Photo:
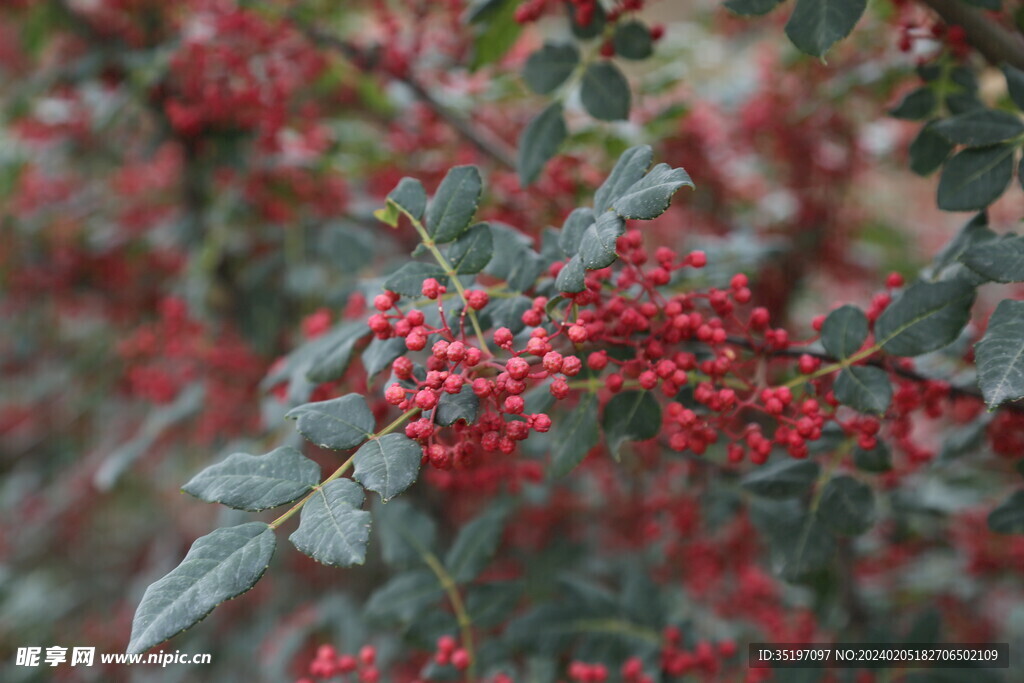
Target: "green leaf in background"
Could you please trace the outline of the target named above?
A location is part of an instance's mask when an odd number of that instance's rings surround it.
[[[815,515],[810,514],[799,500],[773,501],[758,499],[751,503],[752,521],[768,542],[776,572],[788,581],[797,581],[826,567],[835,555],[835,537],[829,532]]]
[[[838,401],[861,412],[880,415],[885,413],[888,408],[892,398],[892,387],[886,372],[880,368],[869,366],[852,366],[843,369],[835,380],[834,387],[835,396]]]
[[[584,231],[596,221],[594,211],[588,208],[577,208],[572,211],[566,219],[559,234],[559,248],[566,257],[575,256],[578,252]]]
[[[1000,302],[990,318],[984,336],[975,346],[975,355],[979,384],[986,403],[992,409],[1007,401],[1014,400],[1024,397],[1024,301],[1016,301],[1007,299]]]
[[[207,502],[220,503],[236,509],[258,511],[275,507],[294,501],[311,490],[320,480],[320,467],[293,447],[285,446],[276,449],[265,455],[255,456],[243,453],[233,453],[224,460],[201,471],[183,487],[183,491]]]
[[[615,201],[621,197],[647,174],[653,159],[653,149],[648,145],[639,145],[627,149],[619,158],[609,175],[594,195],[594,211],[601,214],[611,208]]]
[[[1018,109],[1024,110],[1024,71],[1010,65],[1003,65],[1003,70],[1007,83],[1009,95]]]
[[[988,517],[988,526],[993,531],[1004,534],[1015,534],[1024,533],[1024,490],[1014,493],[998,507],[991,512]]]
[[[980,109],[938,121],[932,128],[952,143],[969,147],[982,147],[1006,141],[1024,134],[1024,125],[1018,116],[1006,111],[990,109]]]
[[[419,445],[402,434],[388,434],[376,439],[370,440],[355,453],[353,477],[366,488],[379,493],[384,503],[407,488],[415,481],[418,475],[423,451]]]
[[[606,212],[599,215],[595,223],[587,228],[584,232],[580,242],[579,256],[583,265],[586,270],[595,270],[609,266],[617,259],[616,248],[617,239],[625,233],[625,223],[619,216],[610,212]]]
[[[468,385],[464,385],[461,391],[456,394],[442,393],[435,410],[434,418],[436,423],[443,426],[450,426],[461,420],[465,420],[467,424],[472,424],[476,421],[479,409],[479,399]]]
[[[318,489],[301,509],[299,527],[288,538],[298,550],[325,565],[344,567],[364,564],[371,523],[371,514],[361,509],[364,499],[363,490],[353,480],[342,478],[327,483]]]
[[[424,553],[433,551],[436,542],[437,532],[436,524],[430,516],[412,505],[404,497],[385,504],[377,504],[374,509],[373,516],[376,523],[376,538],[379,539],[382,559],[391,567],[407,567],[422,564]]]
[[[425,568],[402,573],[393,577],[372,593],[365,604],[364,612],[369,619],[380,622],[396,622],[406,623],[415,619],[417,615],[443,597],[443,588],[434,574]]]
[[[486,65],[499,61],[514,45],[522,30],[522,25],[515,20],[515,12],[518,4],[517,0],[483,0],[468,9],[468,22],[474,26],[473,52],[469,67],[473,72]]]
[[[883,442],[879,441],[873,449],[866,450],[857,445],[854,451],[854,462],[857,468],[865,472],[878,473],[891,471],[892,467],[891,460],[891,452],[888,446]]]
[[[743,16],[757,16],[766,14],[786,0],[726,0],[724,7],[734,13]]]
[[[616,55],[626,59],[637,60],[648,59],[653,53],[653,43],[650,28],[642,22],[636,21],[619,21],[616,26],[612,39]]]
[[[998,11],[1002,9],[1002,0],[962,0],[966,3],[983,9],[994,11]]]
[[[794,44],[802,51],[813,56],[822,57],[832,45],[849,35],[866,9],[867,0],[797,0],[796,6],[785,27],[786,33]]]
[[[518,145],[517,168],[521,186],[527,187],[538,178],[546,163],[555,156],[567,137],[568,133],[561,103],[557,101],[547,107],[526,126],[519,139]]]
[[[135,614],[127,653],[141,653],[198,623],[218,605],[247,591],[260,579],[268,566],[276,545],[275,535],[267,523],[251,522],[238,526],[219,529],[196,540],[181,563],[168,574],[148,587]]]
[[[490,221],[494,249],[494,255],[483,272],[505,281],[513,291],[521,292],[532,287],[545,266],[539,254],[532,249],[532,240],[508,225],[494,221]]]
[[[362,354],[362,362],[368,378],[371,379],[384,370],[390,367],[395,359],[404,354],[407,349],[404,337],[394,337],[387,339],[373,338]]]
[[[528,57],[523,69],[523,78],[527,85],[533,92],[544,95],[551,93],[567,80],[579,63],[579,52],[575,45],[568,43],[554,43],[548,42]]]
[[[322,347],[312,359],[306,374],[306,378],[315,384],[336,380],[342,377],[349,366],[356,347],[362,340],[370,334],[368,327],[363,321],[349,321],[330,331],[325,337]]]
[[[421,219],[426,208],[427,200],[427,195],[419,180],[405,176],[388,195],[387,200],[395,204],[417,221]]]
[[[929,118],[934,115],[938,102],[935,91],[932,87],[920,87],[908,93],[895,108],[889,111],[890,116],[906,120],[921,120]]]
[[[1024,281],[1024,236],[1009,235],[997,239],[976,243],[965,250],[959,260],[973,271],[991,281],[1004,283]]]
[[[428,278],[433,278],[442,284],[446,284],[448,279],[444,269],[434,263],[412,261],[406,263],[385,280],[383,287],[387,290],[395,292],[409,298],[418,298],[422,296],[422,282]]]
[[[447,254],[447,258],[454,271],[460,275],[476,274],[483,270],[491,260],[494,251],[492,233],[490,227],[487,223],[478,223],[467,231],[452,244]]]
[[[975,285],[982,284],[985,279],[962,264],[961,260],[964,254],[976,245],[996,239],[998,235],[988,228],[987,214],[981,212],[968,221],[952,240],[950,240],[934,258],[931,267],[926,271],[927,279],[934,280],[963,279],[970,284]]]
[[[308,403],[297,407],[288,412],[285,418],[297,420],[297,429],[307,439],[322,448],[337,450],[343,450],[354,448],[372,435],[375,425],[374,417],[367,404],[365,398],[357,394],[349,394],[339,398],[320,402]]]
[[[555,286],[560,292],[571,293],[582,292],[585,288],[585,269],[582,262],[581,257],[577,254],[570,259],[563,267],[557,276]]]
[[[809,460],[784,459],[760,466],[742,479],[741,484],[744,489],[755,495],[771,499],[795,498],[806,493],[817,479],[820,469],[816,462]]]
[[[602,421],[602,426],[610,452],[616,460],[620,459],[622,445],[627,441],[643,441],[656,437],[661,429],[661,406],[650,391],[626,391],[615,395],[605,406]]]
[[[469,226],[478,206],[482,192],[482,180],[479,170],[474,166],[467,165],[450,168],[430,203],[426,213],[426,226],[428,232],[436,243],[445,243],[457,239]]]
[[[961,279],[932,283],[918,282],[907,288],[901,296],[884,310],[875,323],[875,340],[888,352],[895,355],[911,357],[939,349],[953,342],[968,322],[975,295],[974,287]]]
[[[570,19],[570,27],[572,32],[575,37],[583,40],[588,40],[602,35],[606,22],[606,13],[601,2],[595,2],[591,20],[585,25],[578,22],[577,15],[577,9],[574,3],[566,3]]]
[[[582,79],[580,97],[585,110],[594,118],[605,121],[625,120],[629,117],[631,94],[628,82],[617,66],[609,61],[598,61],[587,67]]]
[[[935,130],[936,121],[930,121],[921,129],[909,147],[909,162],[911,170],[918,175],[925,176],[929,175],[938,169],[944,163],[955,147]]]
[[[1012,179],[1014,167],[1015,146],[1007,144],[988,147],[965,149],[953,156],[944,166],[937,192],[937,200],[939,208],[948,211],[969,211],[982,210],[1001,196]]]
[[[817,517],[828,530],[838,535],[847,536],[859,535],[872,527],[875,521],[875,507],[873,493],[871,487],[849,476],[841,475],[831,479],[824,487],[816,512]]]
[[[657,217],[666,211],[674,194],[681,188],[685,186],[693,188],[694,184],[685,170],[681,168],[671,168],[668,164],[661,163],[652,168],[648,174],[625,190],[621,196],[614,200],[613,205],[615,212],[625,219],[649,220]]]
[[[553,477],[563,476],[575,468],[598,442],[598,423],[597,396],[592,393],[586,393],[581,398],[575,409],[564,418],[556,423],[552,449],[552,463],[549,474]]]
[[[445,557],[444,564],[454,580],[459,583],[465,583],[473,580],[484,570],[493,557],[499,547],[507,518],[510,512],[510,506],[498,504],[485,512],[462,527]]]
[[[831,312],[824,322],[821,332],[821,342],[827,352],[838,359],[845,359],[860,349],[868,335],[868,321],[866,316],[857,306],[845,305]]]

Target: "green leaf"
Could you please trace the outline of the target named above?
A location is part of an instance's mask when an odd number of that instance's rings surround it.
[[[568,43],[559,44],[548,42],[528,57],[523,69],[523,78],[527,85],[533,92],[544,95],[551,93],[567,80],[579,63],[579,52],[575,45]]]
[[[479,170],[474,166],[456,166],[449,170],[431,201],[426,214],[426,229],[436,243],[445,243],[457,239],[469,226],[478,206],[482,192],[482,180]]]
[[[470,70],[475,71],[483,66],[499,61],[512,48],[524,27],[515,20],[516,0],[489,0],[480,7],[479,11],[472,11],[469,20],[475,27],[473,43],[473,53],[470,63]]]
[[[479,627],[486,628],[502,625],[510,619],[518,606],[524,592],[523,581],[499,581],[472,586],[467,590],[466,605],[467,612],[472,615],[473,623]]]
[[[858,445],[854,451],[854,462],[857,468],[867,472],[876,473],[880,473],[892,471],[891,454],[889,447],[883,441],[878,441],[875,448],[868,450],[863,449]]]
[[[982,147],[1006,141],[1024,134],[1024,126],[1019,117],[1006,111],[990,109],[979,109],[938,121],[933,129],[952,143],[972,147]]]
[[[588,208],[577,208],[572,211],[563,224],[558,240],[559,248],[566,257],[575,256],[578,252],[584,231],[596,221],[594,211]]]
[[[363,397],[357,394],[350,394],[328,401],[309,403],[296,407],[286,414],[286,419],[297,419],[297,429],[306,439],[323,448],[335,450],[344,450],[354,448],[372,435],[375,425],[374,417]]]
[[[370,620],[384,622],[396,621],[405,623],[414,620],[423,610],[439,601],[443,594],[443,590],[435,575],[431,571],[423,569],[403,573],[395,576],[371,594],[364,608],[364,613]]]
[[[426,208],[427,200],[427,195],[419,180],[408,177],[403,177],[387,197],[388,201],[396,205],[402,211],[415,220],[420,220]]]
[[[939,349],[953,342],[958,336],[968,321],[975,294],[974,286],[958,279],[933,283],[916,283],[907,288],[903,294],[882,312],[875,324],[875,340],[888,352],[894,355],[911,357]]]
[[[510,509],[507,505],[498,505],[488,510],[462,527],[445,558],[444,564],[454,580],[459,583],[465,583],[474,580],[491,560],[498,549]]]
[[[598,442],[598,429],[597,396],[591,392],[582,397],[574,410],[556,423],[552,451],[552,464],[549,472],[552,477],[563,476],[575,468]]]
[[[908,93],[895,108],[889,111],[890,116],[906,120],[923,120],[931,117],[935,111],[938,103],[935,91],[932,87],[920,87]]]
[[[413,261],[406,263],[388,278],[383,285],[384,289],[395,292],[409,298],[418,298],[422,296],[422,284],[425,279],[433,278],[442,284],[446,284],[448,280],[445,270],[436,264]]]
[[[824,322],[821,332],[821,341],[826,351],[838,359],[845,359],[860,349],[868,335],[868,321],[866,316],[857,306],[845,305],[831,312]]]
[[[476,274],[483,270],[491,260],[494,251],[492,233],[490,227],[487,223],[478,223],[467,231],[456,241],[451,246],[447,255],[448,260],[454,271],[460,275]]]
[[[626,59],[637,60],[648,59],[653,53],[653,42],[650,30],[645,24],[637,21],[618,22],[613,35],[613,43],[616,55]]]
[[[785,28],[786,33],[795,46],[804,52],[813,56],[822,57],[832,45],[850,34],[866,8],[867,0],[797,0],[797,4]]]
[[[363,352],[362,361],[369,380],[385,369],[389,368],[396,359],[405,353],[406,349],[405,339],[400,337],[395,337],[382,340],[375,337]]]
[[[365,323],[361,321],[354,321],[345,323],[328,333],[329,339],[325,339],[323,346],[312,359],[306,374],[308,380],[316,384],[337,380],[343,376],[350,364],[356,346],[370,333]]]
[[[616,460],[620,459],[622,444],[627,441],[643,441],[657,437],[661,427],[661,407],[650,391],[626,391],[615,395],[604,408],[602,426],[610,452]]]
[[[877,414],[884,414],[892,400],[892,387],[887,374],[884,370],[871,366],[852,366],[843,369],[835,380],[834,389],[836,399],[841,403],[864,413]]]
[[[568,132],[563,114],[562,103],[555,101],[547,107],[527,125],[520,136],[518,144],[517,169],[521,187],[527,187],[538,178],[546,163],[555,156],[568,135]]]
[[[644,177],[628,188],[613,204],[614,211],[625,219],[649,220],[657,217],[667,210],[673,195],[683,186],[693,188],[694,184],[685,170],[681,168],[672,168],[666,164],[662,163],[657,165]]]
[[[936,121],[932,121],[924,125],[909,147],[909,161],[911,170],[918,175],[925,176],[929,175],[935,171],[946,161],[953,149],[953,145],[935,131]]]
[[[371,514],[361,509],[364,499],[364,492],[356,483],[349,479],[341,478],[327,483],[318,489],[301,509],[299,527],[288,538],[298,550],[325,565],[344,567],[364,564],[371,523]]]
[[[987,329],[983,337],[975,346],[975,355],[980,389],[990,410],[1006,402],[1024,397],[1024,302],[1006,299],[1000,302],[989,320]]]
[[[585,230],[580,243],[579,254],[583,267],[587,270],[597,270],[611,265],[616,259],[616,241],[625,231],[625,223],[619,216],[610,212],[604,212],[598,217],[595,223]]]
[[[388,434],[379,438],[368,441],[354,455],[354,478],[366,488],[380,494],[382,501],[386,502],[406,489],[415,481],[418,475],[423,451],[419,445],[402,434]]]
[[[991,530],[997,533],[1008,534],[1017,534],[1024,533],[1024,489],[1014,493],[998,507],[991,512],[988,517],[988,525]]]
[[[841,475],[831,479],[824,487],[816,512],[817,517],[828,530],[838,535],[849,536],[862,534],[873,526],[875,521],[875,506],[872,488],[850,476]]]
[[[966,455],[978,453],[984,446],[986,430],[993,414],[983,412],[979,417],[964,425],[946,431],[943,437],[940,454],[940,460],[946,462],[954,460]]]
[[[456,394],[442,393],[436,408],[434,418],[436,423],[443,426],[450,426],[461,420],[465,420],[467,424],[472,424],[476,421],[479,409],[479,399],[473,392],[469,385],[464,385],[461,391]]]
[[[611,208],[615,201],[625,194],[628,190],[644,177],[651,165],[653,158],[653,149],[648,145],[639,145],[628,149],[621,155],[611,172],[595,194],[594,199],[594,211],[601,214]]]
[[[626,120],[629,114],[631,101],[631,94],[628,82],[618,67],[609,61],[598,61],[587,67],[582,79],[580,97],[585,110],[594,118],[605,121]]]
[[[311,490],[320,480],[320,467],[293,447],[285,446],[276,449],[265,455],[255,456],[243,453],[233,453],[224,460],[203,470],[195,476],[183,487],[183,491],[204,501],[223,504],[236,509],[258,511],[272,508],[294,501]]]
[[[583,40],[588,40],[600,36],[604,29],[606,22],[606,14],[602,5],[600,2],[595,2],[594,7],[590,22],[585,25],[578,23],[576,6],[571,3],[566,3],[570,18],[570,27],[572,32],[575,37]]]
[[[558,291],[568,293],[582,292],[585,288],[585,269],[579,255],[575,255],[563,266],[556,279],[555,286]]]
[[[785,1],[783,0],[727,0],[724,4],[725,8],[734,13],[743,16],[757,16],[766,14]]]
[[[966,3],[981,8],[993,11],[997,11],[1002,9],[1002,0],[962,0]]]
[[[785,459],[761,466],[743,478],[741,484],[744,489],[758,496],[773,499],[795,498],[806,493],[817,479],[820,469],[816,462],[808,460]]]
[[[948,211],[970,211],[983,209],[996,200],[1005,190],[1013,176],[1015,147],[1011,145],[998,145],[990,147],[966,149],[956,154],[946,163],[941,176],[937,195],[939,208]]]
[[[379,504],[374,508],[373,516],[377,524],[377,537],[380,543],[381,555],[385,563],[392,567],[407,567],[421,563],[424,554],[432,552],[436,542],[437,530],[436,525],[431,516],[415,508],[402,497],[387,504]]]
[[[776,571],[786,580],[799,580],[827,566],[835,552],[835,538],[815,516],[810,514],[798,501],[776,501],[756,500],[751,503],[751,519],[768,542]]]
[[[524,291],[532,287],[545,266],[538,253],[531,248],[533,241],[514,228],[499,222],[491,221],[491,227],[495,253],[484,272],[495,277],[506,281],[511,289],[518,292]]]
[[[532,307],[532,300],[520,295],[497,299],[489,303],[487,307],[479,313],[480,321],[484,329],[502,327],[507,327],[515,335],[525,327],[522,318],[523,313]]]
[[[944,280],[962,278],[975,286],[984,282],[984,278],[961,264],[960,260],[967,251],[979,244],[996,239],[996,234],[987,227],[988,223],[986,213],[982,212],[971,218],[952,240],[944,246],[934,259],[927,277],[932,280],[940,279]]]
[[[1024,237],[1013,235],[974,244],[961,255],[960,261],[973,271],[989,280],[1004,283],[1024,281]]]
[[[1007,83],[1009,93],[1011,98],[1018,109],[1024,110],[1024,71],[1010,65],[1003,65],[1003,70]]]
[[[264,522],[251,522],[238,526],[219,529],[196,540],[181,563],[168,574],[148,587],[135,614],[127,653],[141,653],[198,623],[218,605],[247,591],[260,579],[268,566],[276,545],[273,530]]]

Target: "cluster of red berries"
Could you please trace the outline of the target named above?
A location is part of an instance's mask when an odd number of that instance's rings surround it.
[[[347,654],[339,654],[335,647],[325,643],[319,647],[314,658],[309,665],[309,674],[314,677],[324,679],[336,676],[342,676],[355,675],[350,680],[362,683],[379,683],[381,676],[380,672],[376,665],[377,652],[375,648],[369,645],[362,647],[357,655]],[[311,679],[303,678],[295,683],[312,683]]]

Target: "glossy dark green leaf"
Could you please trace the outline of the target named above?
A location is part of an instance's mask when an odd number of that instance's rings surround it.
[[[561,292],[571,293],[582,292],[585,288],[585,269],[579,255],[578,254],[570,259],[563,267],[557,276],[555,285],[557,290]]]
[[[941,120],[934,124],[933,129],[952,143],[972,147],[982,147],[1006,141],[1024,134],[1024,126],[1019,117],[1006,111],[990,109],[980,109]]]
[[[783,459],[759,467],[744,477],[741,482],[742,487],[755,495],[772,499],[781,499],[798,497],[809,491],[818,476],[820,468],[816,462],[809,460]]]
[[[577,208],[572,211],[565,221],[559,234],[559,248],[566,257],[575,256],[578,252],[584,231],[596,221],[594,211],[588,208]]]
[[[609,266],[616,260],[616,241],[625,231],[625,223],[619,216],[611,212],[606,212],[599,215],[595,223],[585,230],[580,241],[579,256],[583,266],[587,270],[595,270]]]
[[[927,278],[933,280],[965,279],[968,283],[976,285],[983,283],[985,278],[964,266],[961,262],[963,255],[975,246],[997,238],[996,234],[988,228],[988,221],[985,213],[981,212],[968,221],[952,240],[944,246],[934,259]]]
[[[383,370],[390,368],[394,360],[405,353],[406,349],[405,339],[400,337],[386,339],[373,338],[362,354],[362,363],[370,380]]]
[[[1002,195],[1013,177],[1015,148],[1013,145],[999,145],[988,147],[965,149],[953,156],[944,166],[937,192],[938,208],[948,211],[969,211],[982,210]]]
[[[616,55],[625,59],[638,60],[648,59],[653,53],[653,43],[650,28],[642,22],[636,21],[620,21],[616,25],[612,40]]]
[[[527,187],[537,179],[547,162],[555,156],[568,136],[568,132],[561,103],[557,101],[549,105],[526,126],[519,139],[518,144],[517,169],[521,186]]]
[[[305,504],[301,510],[299,527],[288,538],[298,550],[323,564],[342,567],[364,564],[372,519],[370,513],[361,509],[364,499],[363,490],[353,480],[342,478],[327,483],[318,489]]]
[[[930,118],[935,112],[938,102],[934,88],[929,87],[920,87],[908,93],[895,108],[891,109],[889,113],[892,117],[908,120],[922,120]]]
[[[868,321],[866,315],[856,306],[846,305],[832,311],[827,317],[823,324],[821,332],[821,342],[827,352],[838,359],[845,359],[860,349],[868,335]]]
[[[303,404],[291,410],[285,417],[297,420],[297,429],[304,437],[322,448],[341,450],[353,448],[367,439],[373,432],[375,425],[374,417],[362,396],[357,394],[349,394],[339,398],[326,401]]]
[[[494,255],[483,272],[505,281],[513,291],[521,292],[531,288],[545,267],[539,255],[532,247],[532,240],[514,228],[499,222],[490,221],[494,250]]]
[[[320,467],[293,447],[285,446],[276,449],[267,454],[256,456],[243,453],[233,453],[224,460],[201,471],[183,487],[183,491],[207,502],[220,503],[236,509],[255,511],[273,508],[296,500],[310,491],[320,480]]]
[[[1024,71],[1010,65],[1003,65],[1003,70],[1007,83],[1009,93],[1011,98],[1018,109],[1024,110]]]
[[[482,192],[482,180],[479,170],[474,166],[456,166],[449,170],[430,203],[426,213],[426,226],[428,232],[436,243],[445,243],[455,240],[468,228],[477,209]]]
[[[387,199],[395,204],[412,217],[417,220],[421,219],[426,208],[427,202],[427,195],[419,180],[408,177],[403,177],[398,184],[389,194]]]
[[[388,434],[379,438],[368,441],[355,453],[353,477],[366,488],[380,494],[382,501],[386,502],[406,489],[417,479],[421,463],[422,449],[417,443],[402,434]]]
[[[990,318],[985,334],[975,347],[975,357],[980,387],[988,408],[994,408],[1005,402],[1024,397],[1024,302],[1006,299],[1000,302]]]
[[[541,48],[535,51],[528,57],[523,69],[523,78],[530,89],[539,94],[548,94],[554,91],[567,80],[579,63],[579,52],[575,45],[568,43],[549,43],[544,44]]]
[[[672,168],[666,164],[662,163],[653,167],[648,174],[624,191],[622,195],[613,202],[614,211],[624,219],[632,219],[649,220],[657,217],[666,211],[673,196],[679,189],[685,186],[693,188],[694,184],[685,170],[681,168]]]
[[[991,281],[1006,283],[1024,281],[1024,237],[1013,235],[977,243],[965,250],[959,260],[973,271]]]
[[[472,424],[476,421],[479,409],[479,399],[473,392],[469,385],[464,385],[461,391],[456,394],[442,393],[437,405],[434,418],[436,423],[443,426],[450,426],[461,420],[465,420],[467,424]]]
[[[1019,490],[1014,493],[998,507],[991,512],[988,517],[988,526],[993,531],[1004,534],[1019,534],[1024,533],[1024,490]]]
[[[575,468],[598,442],[598,423],[597,396],[591,393],[585,393],[575,408],[555,424],[550,474],[553,478],[563,476]]]
[[[785,30],[791,41],[802,51],[813,56],[822,57],[832,45],[849,35],[864,12],[868,0],[797,0],[796,6],[786,25]]]
[[[306,379],[316,384],[340,379],[345,373],[350,364],[356,348],[370,333],[369,329],[363,321],[353,321],[344,323],[328,333],[321,347],[312,358],[306,373]]]
[[[507,505],[498,505],[489,509],[462,527],[445,557],[444,565],[454,580],[459,583],[465,583],[473,580],[486,568],[498,549],[510,510]]]
[[[872,414],[882,414],[887,410],[892,399],[892,387],[887,373],[882,369],[871,366],[852,366],[843,369],[835,380],[834,389],[836,399],[841,403],[862,412]]]
[[[875,340],[888,352],[895,355],[912,357],[942,348],[955,340],[968,322],[975,295],[975,288],[961,279],[932,283],[916,283],[907,288],[904,293],[885,309],[876,322],[875,329]]]
[[[838,535],[847,536],[859,535],[871,528],[875,522],[875,505],[872,489],[867,485],[847,475],[841,475],[833,478],[826,484],[822,492],[816,512],[817,517],[828,530]]]
[[[397,271],[387,278],[383,285],[384,289],[395,292],[409,298],[418,298],[422,296],[422,284],[425,279],[433,278],[442,284],[446,284],[448,279],[444,269],[437,264],[413,261],[406,263]]]
[[[648,145],[639,145],[630,148],[623,152],[608,176],[594,195],[594,211],[599,214],[604,212],[611,208],[614,202],[645,176],[653,161],[653,149]]]
[[[467,231],[452,244],[446,256],[449,263],[454,271],[460,275],[476,274],[483,270],[491,260],[494,251],[492,233],[490,227],[487,223],[478,223]]]
[[[628,82],[617,66],[609,61],[598,61],[588,66],[583,75],[580,93],[582,103],[586,111],[594,118],[606,121],[624,120],[628,118],[631,101],[631,94]]]
[[[757,16],[766,14],[786,0],[726,0],[724,7],[734,13],[743,16]]]
[[[196,540],[181,563],[168,574],[148,587],[134,616],[127,653],[141,653],[198,623],[218,605],[247,591],[260,579],[268,566],[276,545],[275,533],[265,522],[252,522],[238,526],[219,529]]]
[[[918,175],[925,176],[929,175],[938,169],[946,160],[953,151],[953,145],[945,138],[935,131],[935,121],[931,121],[922,128],[909,147],[909,161],[911,170]]]
[[[626,391],[615,395],[605,406],[602,419],[602,427],[610,452],[617,461],[621,458],[621,446],[628,441],[643,441],[656,437],[661,429],[661,406],[650,391]]]

